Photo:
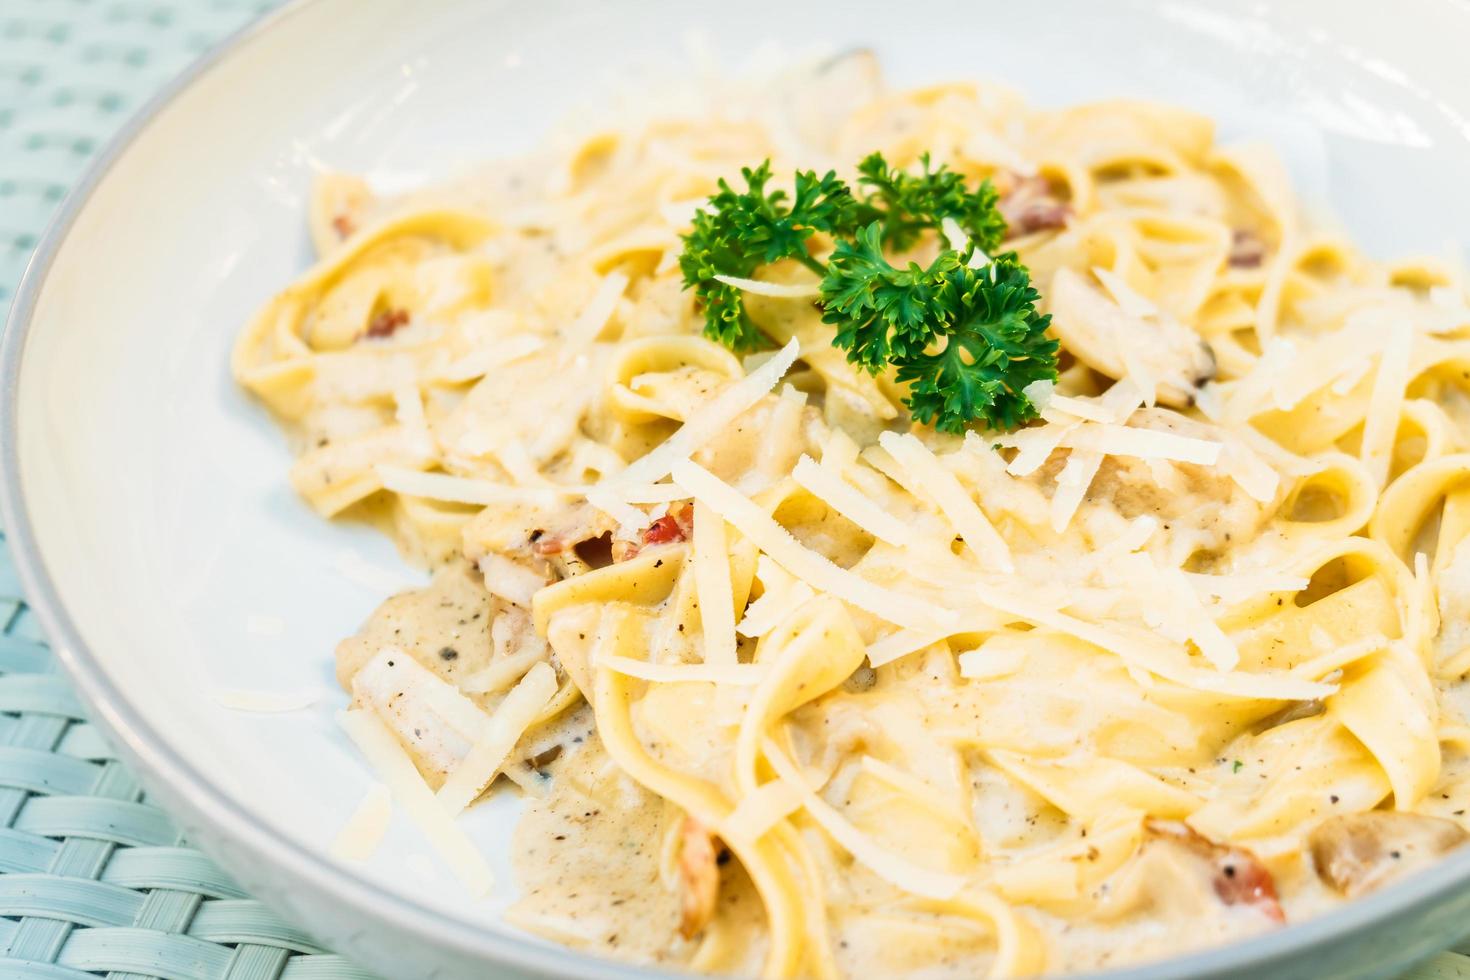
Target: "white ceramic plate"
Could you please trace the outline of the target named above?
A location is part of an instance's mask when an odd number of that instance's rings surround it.
[[[73,197],[21,290],[4,343],[5,514],[32,597],[60,653],[101,719],[201,843],[257,892],[330,943],[389,976],[488,976],[488,965],[585,977],[627,973],[523,938],[496,923],[512,892],[505,840],[515,811],[508,794],[468,819],[499,873],[496,899],[474,904],[401,817],[377,858],[364,868],[333,864],[325,850],[371,779],[331,720],[346,699],[332,682],[332,650],[408,572],[387,543],[363,528],[322,523],[288,489],[285,445],[265,413],[231,385],[226,354],[245,318],[308,263],[303,196],[315,167],[361,172],[390,187],[450,174],[479,159],[527,147],[562,114],[605,98],[608,88],[679,63],[693,32],[731,66],[771,40],[796,48],[874,46],[896,82],[972,77],[1003,79],[1044,105],[1126,94],[1181,103],[1214,114],[1225,137],[1262,137],[1282,149],[1307,199],[1333,210],[1371,254],[1442,249],[1470,220],[1470,75],[1463,67],[1470,8],[1450,0],[1400,1],[1391,17],[1378,6],[1311,0],[1274,7],[1185,0],[1043,3],[869,0],[623,3],[317,0],[299,3],[225,47],[137,120]],[[1456,938],[1463,909],[1470,854],[1335,916],[1228,951],[1135,974],[1168,975],[1340,960],[1347,976],[1384,969]],[[320,693],[314,709],[291,715],[246,715],[221,708],[208,693],[217,686]],[[1364,951],[1366,925],[1398,936]]]

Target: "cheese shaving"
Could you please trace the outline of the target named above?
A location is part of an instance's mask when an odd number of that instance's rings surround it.
[[[1014,646],[998,649],[998,645],[986,642],[977,648],[960,653],[957,659],[961,677],[972,680],[985,680],[996,679],[1012,675],[1020,671],[1024,665],[1027,657],[1026,651]]]
[[[612,272],[604,277],[585,308],[568,327],[565,334],[564,356],[569,356],[586,350],[594,342],[610,320],[629,283],[628,277],[620,272]]]
[[[793,477],[798,484],[868,533],[890,544],[902,547],[912,536],[912,532],[903,523],[859,491],[826,466],[817,464],[804,453],[793,470]]]
[[[1074,449],[1057,479],[1057,486],[1051,501],[1051,528],[1058,533],[1065,531],[1086,494],[1103,461],[1103,455],[1098,452]]]
[[[1265,503],[1273,502],[1280,486],[1280,475],[1242,440],[1233,438],[1226,441],[1222,450],[1219,463],[1221,470],[1255,500]]]
[[[774,283],[751,279],[717,274],[713,278],[717,281],[751,294],[775,298],[802,299],[820,296],[819,282],[788,284]]]
[[[1130,316],[1141,318],[1160,316],[1160,310],[1155,303],[1137,292],[1119,275],[1105,268],[1094,266],[1091,271],[1121,310]]]
[[[1409,380],[1413,335],[1411,325],[1398,320],[1386,328],[1379,368],[1371,393],[1367,415],[1364,424],[1360,457],[1380,489],[1387,483],[1394,443],[1398,429],[1406,386]]]
[[[469,694],[483,694],[496,693],[509,687],[521,678],[536,663],[545,659],[541,651],[528,651],[500,659],[463,679],[459,684],[459,689]]]
[[[904,891],[927,898],[943,900],[955,896],[966,885],[963,877],[920,867],[881,846],[849,822],[807,784],[795,765],[768,736],[763,743],[764,754],[779,778],[797,793],[806,811],[828,835],[854,858],[887,882]]]
[[[1296,665],[1290,672],[1293,676],[1314,679],[1324,677],[1366,657],[1388,648],[1390,640],[1381,634],[1376,633],[1348,643],[1329,648],[1327,652]]]
[[[1067,448],[1089,450],[1109,455],[1129,456],[1144,459],[1155,459],[1212,466],[1218,462],[1223,447],[1222,443],[1153,430],[1114,424],[1082,423],[1065,435],[1061,444]]]
[[[441,473],[429,473],[389,464],[378,464],[375,469],[381,482],[386,489],[409,496],[454,503],[483,506],[504,503],[555,503],[559,498],[581,496],[589,489],[582,486],[559,486],[551,484],[532,486],[499,484],[485,480],[454,476]]]
[[[1080,423],[1067,421],[1059,421],[1036,427],[1020,430],[998,443],[1018,450],[1005,470],[1012,476],[1021,477],[1029,476],[1042,466],[1063,441]]]
[[[827,558],[805,547],[756,504],[691,460],[682,460],[674,465],[673,475],[676,480],[789,572],[820,592],[826,592],[900,626],[920,626],[953,620],[953,613],[929,602],[880,586],[834,564]]]
[[[1225,634],[1203,606],[1183,572],[1175,569],[1168,569],[1157,572],[1157,579],[1163,586],[1164,596],[1171,606],[1171,611],[1181,622],[1187,635],[1196,645],[1204,657],[1219,670],[1226,671],[1233,670],[1239,662],[1239,653],[1234,644]]]
[[[502,339],[497,339],[493,347],[480,348],[451,361],[433,374],[432,380],[454,384],[464,383],[484,376],[501,367],[541,350],[547,344],[544,338],[528,334],[520,334]]]
[[[392,798],[387,786],[380,782],[374,782],[334,839],[329,848],[329,853],[340,860],[355,862],[365,861],[377,850],[390,825],[392,814]]]
[[[700,500],[694,506],[693,525],[693,556],[695,583],[700,613],[705,662],[712,664],[736,664],[736,646],[733,593],[724,521]]]
[[[437,799],[449,814],[457,814],[482,794],[505,763],[510,752],[527,728],[534,722],[558,688],[555,673],[548,663],[535,664],[500,703],[467,756],[451,772],[437,794]]]
[[[1232,574],[1208,574],[1184,572],[1183,576],[1190,585],[1202,594],[1215,597],[1227,604],[1235,604],[1257,596],[1277,592],[1298,592],[1307,588],[1309,584],[1308,578],[1267,570]]]
[[[1092,399],[1058,395],[1054,394],[1043,412],[1043,417],[1051,421],[1063,421],[1060,417],[1053,418],[1052,416],[1069,416],[1076,419],[1105,423],[1118,422],[1116,414]]]
[[[781,623],[784,619],[815,596],[814,590],[804,582],[792,579],[789,583],[778,588],[767,585],[766,591],[756,600],[748,605],[742,618],[736,629],[741,635],[756,638],[764,635]],[[770,560],[762,555],[760,561],[765,562]],[[761,575],[763,582],[767,580],[766,576]]]
[[[879,439],[880,446],[911,472],[924,494],[935,502],[951,525],[986,566],[1005,572],[1015,571],[1008,547],[993,525],[952,473],[912,434],[899,435],[891,432],[882,432]]]
[[[623,488],[636,484],[655,483],[669,474],[676,463],[687,458],[726,428],[731,422],[774,388],[800,354],[800,344],[794,339],[744,378],[727,387],[688,418],[670,438],[620,472],[600,483],[587,493],[588,500],[624,524],[630,516],[635,523],[643,518],[640,513],[626,506],[622,494]]]
[[[1296,676],[1284,674],[1207,671],[1190,666],[1177,646],[1142,632],[1134,632],[1087,622],[1071,615],[1049,609],[994,589],[983,591],[984,601],[1035,625],[1045,626],[1076,637],[1114,654],[1131,666],[1192,688],[1235,697],[1283,700],[1310,700],[1328,697],[1337,690],[1335,685],[1303,681]]]
[[[473,896],[479,898],[489,894],[493,883],[491,871],[484,857],[452,819],[423,780],[410,758],[392,734],[372,712],[365,710],[349,710],[338,715],[338,721],[389,790],[393,798],[419,828],[430,844]]]

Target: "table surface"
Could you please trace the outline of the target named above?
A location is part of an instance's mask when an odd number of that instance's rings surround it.
[[[373,980],[367,972],[318,947],[309,937],[248,896],[210,860],[188,844],[92,725],[58,669],[25,603],[0,530],[0,977],[21,980],[87,980],[100,976],[129,980]],[[276,5],[277,0],[0,0],[0,310],[8,309],[16,284],[56,208],[97,150],[142,102],[193,59],[236,29]],[[1447,952],[1407,975],[1403,980],[1470,980],[1470,956]]]

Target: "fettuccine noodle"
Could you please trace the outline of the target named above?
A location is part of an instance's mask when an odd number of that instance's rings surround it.
[[[428,589],[395,597],[338,652],[339,678],[354,695],[349,731],[393,734],[362,739],[448,855],[466,854],[418,788],[403,786],[403,753],[451,817],[503,775],[531,800],[515,842],[521,897],[511,916],[522,927],[601,954],[739,976],[1015,976],[1114,965],[1275,928],[1357,896],[1461,843],[1470,798],[1464,675],[1470,671],[1470,321],[1461,269],[1443,258],[1378,262],[1304,221],[1280,163],[1258,145],[1217,146],[1211,121],[1181,109],[1126,101],[1038,111],[1003,89],[962,82],[891,94],[861,54],[721,91],[702,107],[614,120],[454,184],[391,198],[346,175],[321,177],[309,216],[319,261],[249,323],[234,352],[234,374],[293,434],[292,485],[321,514],[379,521],[413,561],[439,569]],[[902,168],[926,152],[972,181],[989,177],[1063,348],[1059,382],[1032,391],[1044,418],[1018,432],[948,436],[911,424],[898,383],[848,365],[816,305],[812,273],[788,260],[737,286],[773,349],[743,358],[710,341],[677,267],[682,232],[718,180],[769,157],[777,174],[850,166],[874,149]]]

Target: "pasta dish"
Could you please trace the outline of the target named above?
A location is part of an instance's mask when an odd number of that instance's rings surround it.
[[[340,721],[380,780],[337,842],[347,857],[371,851],[389,801],[413,819],[474,898],[493,887],[485,860],[454,820],[487,792],[521,793],[513,923],[550,940],[629,961],[746,977],[1010,976],[1098,969],[1273,930],[1383,886],[1465,841],[1470,777],[1470,321],[1461,269],[1447,257],[1376,261],[1301,210],[1279,161],[1261,145],[1217,143],[1211,121],[1186,110],[1125,100],[1038,110],[1001,87],[961,82],[893,93],[863,52],[568,127],[531,153],[432,188],[386,195],[343,173],[319,177],[308,216],[318,262],[265,306],[238,339],[232,370],[290,434],[293,487],[322,516],[373,522],[435,576],[426,588],[391,596],[335,657],[351,705]]]

